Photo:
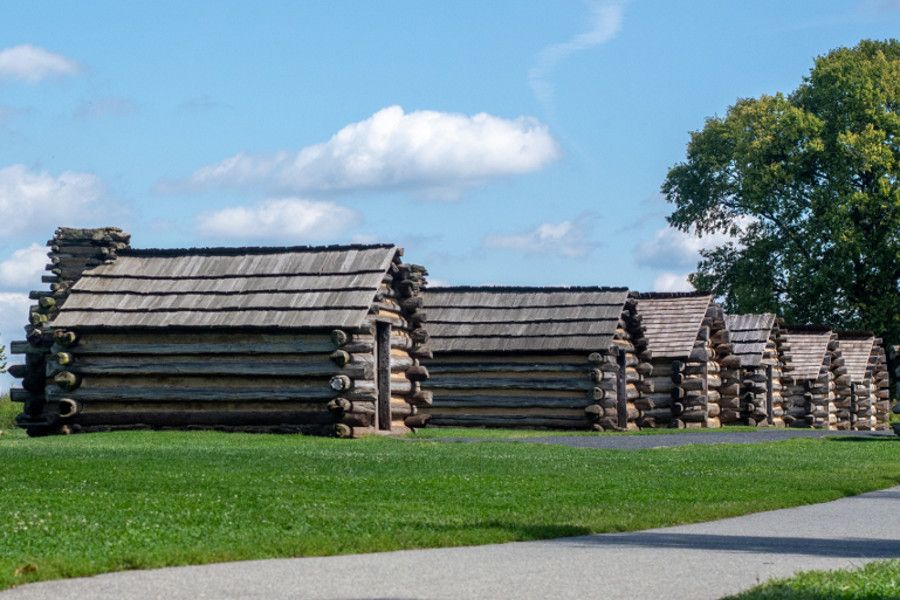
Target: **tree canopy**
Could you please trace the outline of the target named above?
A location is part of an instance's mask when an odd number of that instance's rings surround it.
[[[676,207],[667,220],[673,227],[699,235],[727,231],[734,241],[705,251],[690,281],[696,288],[712,291],[723,298],[726,310],[737,313],[769,311],[783,315],[789,323],[821,323],[835,327],[872,329],[894,343],[900,340],[900,72],[900,41],[863,41],[853,48],[839,48],[817,58],[813,68],[793,93],[738,100],[723,117],[709,118],[701,131],[692,132],[685,161],[671,168],[661,190]]]

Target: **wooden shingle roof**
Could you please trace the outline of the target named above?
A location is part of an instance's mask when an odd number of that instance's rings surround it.
[[[649,349],[654,358],[683,358],[689,356],[697,339],[703,321],[713,298],[711,294],[703,292],[690,292],[686,293],[641,293],[638,298],[637,310],[642,317]]]
[[[436,352],[557,351],[600,351],[609,348],[629,292],[627,288],[577,288],[481,287],[427,288],[424,299],[432,350]]]
[[[211,248],[164,250],[123,250],[115,261],[87,270],[76,283],[53,325],[60,327],[175,327],[226,328],[233,327],[314,328],[354,327],[363,325],[376,293],[398,249],[393,245],[251,248]]]
[[[742,367],[754,367],[760,365],[775,322],[775,315],[768,313],[761,314],[733,315],[726,315],[725,321],[729,334],[729,338],[732,345],[732,353],[739,357]]]
[[[875,344],[875,335],[870,332],[838,332],[839,347],[852,382],[861,384],[869,375],[869,360]]]
[[[787,363],[793,368],[788,374],[795,379],[816,379],[819,375],[824,362],[829,343],[832,338],[832,331],[827,328],[805,327],[801,328],[788,328],[782,338],[789,348]]]

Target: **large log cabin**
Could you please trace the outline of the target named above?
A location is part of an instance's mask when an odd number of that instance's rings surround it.
[[[635,312],[635,301],[626,288],[568,287],[429,287],[424,297],[428,318],[429,346],[434,356],[426,362],[431,377],[422,385],[432,394],[433,404],[423,410],[430,426],[464,426],[615,430],[634,428],[640,415],[635,403],[641,396],[642,374],[650,368],[638,358],[644,344],[641,326]]]
[[[770,425],[784,427],[784,411],[782,399],[782,323],[773,313],[728,315],[725,320],[730,339],[732,355],[740,361],[734,369],[736,374],[727,376],[740,381],[740,398],[737,404],[726,405],[726,401],[722,402],[720,418],[723,424],[737,424],[755,426]],[[728,370],[723,367],[722,372],[724,378]]]
[[[837,346],[840,353],[840,361],[835,361],[832,369],[835,387],[836,425],[838,429],[870,430],[877,429],[887,429],[889,420],[890,399],[889,392],[889,377],[883,341],[870,331],[838,331],[837,336]]]
[[[788,326],[782,335],[784,354],[783,400],[785,424],[792,427],[811,427],[823,429],[837,429],[837,424],[834,368],[842,368],[833,364],[838,346],[837,337],[830,328],[818,326]]]
[[[738,397],[737,382],[723,381],[720,371],[723,365],[732,366],[737,359],[730,356],[730,345],[722,309],[708,292],[677,292],[673,293],[642,293],[638,295],[637,314],[644,329],[647,345],[645,357],[652,366],[652,376],[648,379],[646,392],[640,402],[641,415],[640,427],[720,427],[720,402]]]
[[[303,432],[350,437],[373,432],[402,430],[427,397],[419,388],[428,371],[418,363],[423,339],[420,294],[426,273],[422,267],[401,262],[402,250],[392,245],[245,248],[131,249],[129,235],[115,228],[87,230],[60,228],[49,243],[52,274],[45,277],[52,289],[30,294],[38,303],[33,307],[25,341],[12,344],[13,352],[26,354],[26,363],[13,369],[13,375],[23,378],[22,388],[12,390],[12,398],[24,404],[18,423],[32,435],[118,428],[213,428],[231,430]]]

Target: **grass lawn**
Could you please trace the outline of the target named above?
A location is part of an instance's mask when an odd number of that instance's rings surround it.
[[[900,439],[854,441],[800,439],[756,445],[691,446],[641,451],[616,451],[487,442],[479,444],[411,443],[401,440],[375,437],[359,440],[204,432],[126,432],[29,439],[17,431],[0,438],[0,588],[35,580],[93,574],[115,570],[255,558],[330,554],[524,540],[599,532],[631,530],[705,520],[832,499],[900,483]]]
[[[506,439],[524,439],[538,437],[613,436],[650,435],[681,433],[695,433],[700,434],[712,432],[746,432],[759,431],[757,427],[741,426],[730,426],[725,428],[705,429],[675,429],[667,428],[622,432],[598,432],[578,430],[565,431],[555,430],[483,428],[479,427],[436,427],[420,429],[407,435],[412,438],[423,439],[463,438]]]
[[[725,600],[818,600],[822,599],[839,600],[884,600],[900,598],[900,560],[870,562],[864,567],[856,569],[832,571],[813,571],[802,573],[792,578],[768,582]]]
[[[14,420],[16,415],[21,412],[22,404],[15,404],[10,401],[8,396],[0,396],[0,432],[8,433],[11,430],[15,428],[15,424]]]

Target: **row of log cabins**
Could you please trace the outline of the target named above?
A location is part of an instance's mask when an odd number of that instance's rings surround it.
[[[207,428],[330,434],[346,437],[425,426],[472,426],[620,430],[663,427],[782,426],[852,429],[886,429],[889,415],[888,371],[882,342],[870,332],[836,332],[826,328],[785,326],[775,315],[726,315],[710,293],[637,293],[624,288],[578,287],[426,287],[426,269],[403,261],[403,250],[392,245],[251,248],[131,249],[129,235],[115,228],[85,230],[60,228],[50,242],[49,291],[35,291],[25,341],[12,344],[13,353],[25,354],[25,362],[10,369],[23,383],[10,395],[24,406],[18,422],[32,434],[123,428]]]

